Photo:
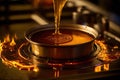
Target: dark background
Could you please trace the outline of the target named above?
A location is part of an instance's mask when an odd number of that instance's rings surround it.
[[[112,16],[111,16],[114,22],[116,22],[119,26],[120,24],[120,0],[86,0],[89,1],[100,7],[104,9],[112,14]]]

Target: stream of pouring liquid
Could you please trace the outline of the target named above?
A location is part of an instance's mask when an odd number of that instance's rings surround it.
[[[59,27],[60,29],[60,22],[62,10],[64,6],[67,1],[68,0],[53,0],[54,13],[55,19],[55,34],[60,34]]]
[[[60,27],[60,22],[62,11],[62,10],[64,6],[67,1],[68,0],[53,0],[54,13],[55,21],[55,31],[51,37],[51,38],[55,44],[60,44],[68,42],[72,40],[72,36],[68,34],[64,34],[60,33],[60,29],[59,31]]]

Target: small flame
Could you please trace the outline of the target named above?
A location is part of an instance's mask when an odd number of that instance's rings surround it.
[[[10,46],[15,46],[16,44],[15,40],[14,39],[13,37],[11,43],[10,41]]]
[[[104,64],[103,67],[105,71],[109,71],[109,65],[111,64]]]
[[[36,72],[40,71],[38,70],[40,69],[36,66],[37,67],[34,67],[33,71]]]
[[[107,47],[104,43],[104,41],[100,41],[96,40],[96,43],[100,45],[98,46],[100,46],[102,50],[100,51],[98,55],[98,59],[103,59],[101,60],[108,61],[109,60],[107,56],[108,54],[107,55],[108,51]]]
[[[60,77],[60,72],[61,71],[57,70],[55,71],[54,72],[54,77],[56,78]]]
[[[110,64],[108,63],[106,64],[95,66],[94,71],[95,72],[101,72],[102,70],[105,71],[109,71],[111,69],[109,68]]]
[[[10,35],[8,34],[4,39],[4,43],[10,42]]]
[[[2,44],[0,40],[0,53],[1,53],[3,49],[2,48]]]
[[[101,72],[101,69],[102,65],[98,65],[100,66],[96,66],[94,70],[94,72]]]
[[[114,61],[120,58],[120,54],[119,56],[116,56],[120,53],[119,52],[117,53],[113,53],[115,54],[110,53],[108,49],[108,45],[104,43],[106,42],[102,41],[96,40],[96,42],[101,48],[101,50],[98,55],[97,58],[105,62],[109,62]],[[119,46],[116,46],[112,48],[116,49],[119,48],[117,47]],[[112,51],[113,51],[113,50],[112,49]]]
[[[9,34],[4,38],[3,43],[0,39],[0,56],[3,63],[10,67],[14,67],[19,69],[20,70],[26,70],[31,71],[32,70],[36,72],[40,71],[39,70],[37,67],[37,66],[34,65],[30,62],[24,59],[20,56],[19,57],[18,50],[19,52],[19,47],[16,46],[17,42],[16,41],[17,37],[16,34],[12,37],[11,38]],[[10,58],[8,57],[14,57],[12,58],[8,59]],[[6,52],[7,50],[7,54]]]
[[[17,39],[17,37],[15,33],[14,37],[11,38],[9,34],[4,38],[3,44],[4,43],[9,43],[6,45],[15,46],[16,44],[15,39]]]

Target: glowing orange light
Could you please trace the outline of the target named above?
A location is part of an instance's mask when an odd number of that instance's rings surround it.
[[[3,63],[9,67],[14,67],[19,69],[20,70],[26,70],[31,71],[32,70],[38,72],[36,71],[40,71],[39,70],[35,65],[28,61],[24,59],[20,56],[18,52],[19,52],[19,47],[16,47],[17,42],[16,44],[15,39],[17,39],[17,38],[16,34],[15,36],[11,38],[9,34],[4,38],[4,40],[2,43],[0,40],[0,56]],[[15,59],[13,58],[12,60],[8,58],[10,55],[10,58],[12,53],[13,54],[15,55],[12,57],[17,57]],[[5,48],[5,53],[4,51]],[[7,54],[6,52],[7,50]],[[10,52],[11,54],[9,54]]]
[[[99,44],[100,48],[101,46],[101,50],[98,55],[97,58],[105,62],[109,62],[114,61],[120,58],[119,52],[112,54],[110,53],[108,49],[109,49],[107,44],[104,43],[104,41],[100,41],[96,40],[96,43]],[[112,48],[116,49],[119,48],[117,47],[119,46],[116,46]],[[110,50],[113,51],[113,49]]]
[[[2,51],[2,44],[0,40],[0,54]]]
[[[109,68],[110,64],[108,62],[107,64],[99,65],[100,66],[95,66],[94,71],[95,72],[101,72],[102,70],[105,71],[109,71]]]
[[[40,71],[39,70],[39,68],[38,67],[34,67],[33,71],[36,72]]]
[[[28,70],[28,71],[32,70],[36,72],[40,71],[39,70],[39,67],[38,69],[37,64],[38,64],[40,63],[36,62],[35,58],[32,62],[26,58],[25,58],[19,53],[21,52],[20,49],[22,47],[25,45],[27,45],[26,43],[22,43],[19,47],[16,47],[17,42],[14,40],[17,39],[16,34],[15,36],[11,38],[10,35],[7,35],[4,39],[4,40],[2,43],[0,40],[0,56],[2,60],[2,62],[9,66],[10,67],[14,67],[19,69],[20,70]],[[107,47],[104,43],[104,41],[100,41],[96,40],[96,42],[99,46],[100,44],[101,50],[98,55],[97,57],[102,60],[105,61],[111,61],[110,57],[109,56]],[[58,69],[60,69],[63,65],[63,64],[47,63],[48,65],[53,67],[53,70],[55,70],[55,74],[54,75],[55,77],[59,77],[60,74]],[[102,65],[96,66],[94,69],[95,72],[101,72],[102,70],[107,71],[109,70],[109,64],[104,64]],[[14,59],[16,60],[10,60],[3,55],[1,54],[5,54],[2,52],[4,52],[4,48],[2,47],[5,47],[5,50],[8,50],[7,56],[12,55],[10,54],[9,53],[10,50],[10,53],[14,54],[15,57],[18,57]],[[71,65],[75,65],[79,63],[74,62],[70,63],[72,62],[68,63],[70,62],[64,64]],[[118,53],[114,54],[117,56],[119,55],[120,57],[120,54]],[[15,51],[12,51],[11,48],[11,46],[13,50],[14,48],[15,46]],[[117,48],[116,46],[115,48]],[[28,64],[25,64],[26,63]]]
[[[10,46],[15,46],[16,44],[15,40],[14,39],[13,37],[11,43],[10,41]]]
[[[54,73],[54,77],[57,78],[60,76],[60,71],[58,70],[57,69]]]
[[[111,64],[104,64],[103,66],[105,71],[109,71],[109,65]]]
[[[4,39],[4,43],[10,42],[10,35],[8,34]]]
[[[101,69],[102,65],[98,65],[100,66],[96,66],[94,70],[94,72],[101,72]]]

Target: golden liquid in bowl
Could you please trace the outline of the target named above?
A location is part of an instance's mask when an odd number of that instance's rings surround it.
[[[64,46],[69,45],[67,46],[71,45],[75,45],[85,43],[90,41],[94,39],[95,38],[91,35],[85,32],[84,32],[77,30],[64,29],[60,29],[62,34],[64,35],[59,36],[61,35],[53,35],[54,31],[55,30],[50,30],[40,31],[35,33],[31,35],[30,40],[34,41],[34,42],[46,44],[59,45],[66,45]]]

